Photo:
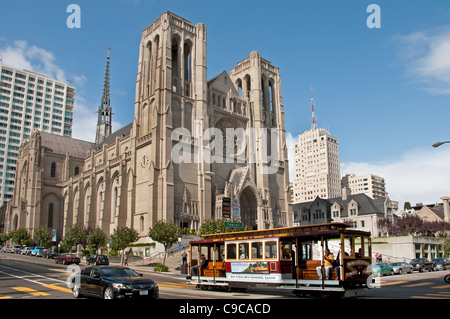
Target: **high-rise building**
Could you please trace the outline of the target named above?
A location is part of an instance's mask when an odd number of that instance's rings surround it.
[[[365,194],[373,199],[386,197],[386,193],[385,184],[384,178],[371,174],[369,174],[358,176],[354,174],[346,174],[342,179],[342,187],[348,187],[352,195],[355,194]]]
[[[341,190],[340,167],[338,139],[331,136],[329,132],[324,129],[317,128],[314,110],[314,102],[311,89],[312,122],[311,129],[300,134],[298,142],[294,146],[294,161],[295,173],[293,186],[292,190],[293,194],[293,203],[300,203],[314,200],[317,197],[327,199],[341,196]]]
[[[304,202],[313,200],[318,196],[325,199],[337,197],[341,197],[341,189],[340,168],[338,140],[330,135],[329,132],[323,129],[312,128],[311,130],[306,131],[299,135],[299,141],[294,146],[294,157],[295,173],[293,189],[293,202],[296,203]]]
[[[16,161],[18,157],[20,144],[25,140],[29,140],[33,129],[69,137],[72,135],[72,124],[75,89],[66,84],[51,78],[45,75],[0,64],[0,193],[0,207],[13,197],[16,169]]]

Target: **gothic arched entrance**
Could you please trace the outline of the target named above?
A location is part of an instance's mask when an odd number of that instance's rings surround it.
[[[244,227],[247,226],[249,230],[257,230],[257,201],[256,197],[254,193],[250,187],[246,187],[241,193],[240,198],[240,208],[241,220]]]

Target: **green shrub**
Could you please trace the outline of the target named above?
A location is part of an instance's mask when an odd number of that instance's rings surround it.
[[[159,264],[155,266],[154,271],[162,272],[166,272],[168,271],[168,267],[166,265],[162,264]]]

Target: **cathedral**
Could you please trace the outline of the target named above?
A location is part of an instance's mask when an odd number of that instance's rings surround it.
[[[292,226],[293,218],[290,201],[288,158],[284,122],[284,114],[279,69],[263,58],[256,50],[233,68],[207,80],[207,38],[205,25],[200,22],[196,25],[170,12],[165,12],[147,28],[143,30],[140,45],[133,122],[114,132],[111,128],[112,107],[109,95],[110,57],[108,52],[104,89],[98,112],[98,122],[95,143],[34,131],[30,139],[22,144],[17,164],[14,197],[7,205],[5,218],[10,224],[10,231],[25,227],[30,233],[43,224],[56,231],[58,241],[75,224],[87,229],[100,228],[109,236],[116,227],[132,227],[138,231],[143,242],[156,221],[164,220],[189,229],[196,229],[207,220],[227,217],[240,222],[250,230]]]

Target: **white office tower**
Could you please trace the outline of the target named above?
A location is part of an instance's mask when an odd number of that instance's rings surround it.
[[[0,64],[0,197],[0,206],[2,206],[12,198],[14,187],[16,168],[16,161],[18,157],[19,147],[23,140],[29,140],[33,129],[60,135],[71,137],[72,133],[72,123],[75,89],[66,84],[50,78],[45,75]]]
[[[324,129],[317,128],[314,113],[314,104],[313,99],[311,96],[312,106],[312,125],[311,130],[306,131],[299,135],[299,140],[294,146],[294,157],[295,173],[293,189],[293,202],[298,203],[310,201],[314,200],[317,196],[324,199],[337,197],[341,197],[341,189],[340,166],[338,139],[331,136],[329,132]]]

